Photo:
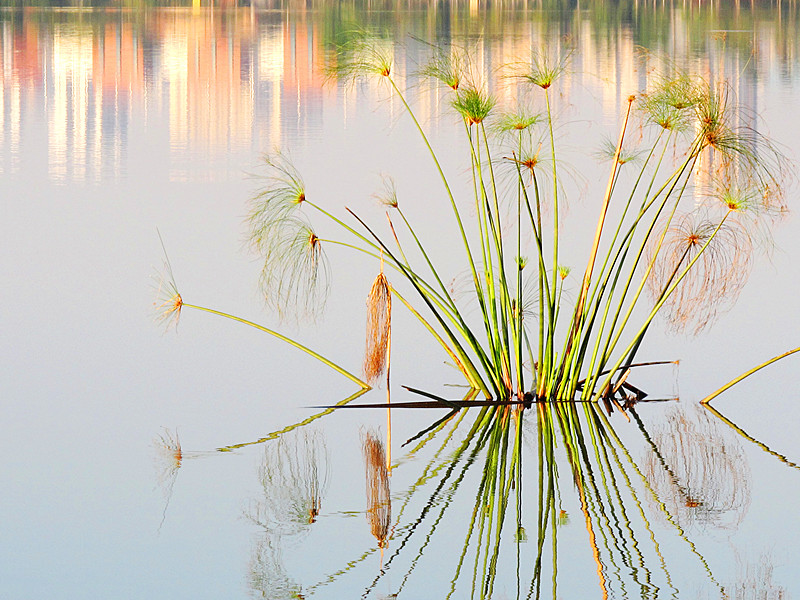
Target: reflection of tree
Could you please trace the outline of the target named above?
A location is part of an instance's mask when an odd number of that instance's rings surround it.
[[[649,481],[678,523],[685,528],[695,523],[710,524],[719,527],[735,527],[744,516],[750,503],[749,468],[740,444],[729,436],[707,412],[692,405],[692,409],[676,406],[671,408],[650,436],[653,452],[648,452],[644,462],[645,472]]]

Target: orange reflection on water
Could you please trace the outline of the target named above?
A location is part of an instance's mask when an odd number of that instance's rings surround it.
[[[52,181],[93,181],[118,177],[125,171],[130,132],[168,130],[169,174],[173,180],[214,174],[214,166],[233,152],[255,154],[302,140],[321,125],[325,104],[339,101],[325,87],[323,64],[345,26],[342,16],[320,10],[261,11],[244,8],[223,10],[204,7],[193,9],[58,11],[32,9],[0,13],[0,172],[15,172],[24,156],[31,162],[45,164]],[[626,96],[645,87],[653,72],[644,65],[630,23],[595,23],[590,15],[577,14],[559,28],[543,13],[513,13],[495,35],[472,36],[468,50],[473,69],[495,89],[500,105],[516,100],[521,83],[496,67],[530,61],[532,52],[544,45],[557,56],[575,47],[569,74],[559,84],[559,96],[567,108],[575,94],[589,92],[606,115],[616,116]],[[781,26],[731,34],[725,39],[709,39],[707,28],[692,34],[693,14],[674,14],[667,25],[671,59],[714,80],[728,75],[745,103],[758,109],[757,78],[771,66],[784,63],[797,46]],[[394,73],[400,87],[416,83],[407,79],[428,48],[395,49]],[[415,89],[414,96],[421,120],[436,128],[434,116],[439,114],[440,94],[436,89]],[[438,15],[432,8],[415,22],[398,13],[394,40],[408,43],[406,31]],[[46,122],[46,147],[24,140],[25,120]],[[347,97],[344,117],[358,95],[377,93],[373,87],[356,88]],[[453,40],[476,24],[453,18]],[[694,54],[690,42],[702,34],[707,51]],[[726,59],[726,48],[741,48],[734,57]],[[481,14],[490,30],[492,14]],[[389,102],[392,113],[402,108]]]

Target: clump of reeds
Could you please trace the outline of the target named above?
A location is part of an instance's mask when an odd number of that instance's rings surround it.
[[[379,548],[384,548],[388,546],[388,539],[390,530],[391,510],[390,483],[389,474],[386,463],[386,455],[383,443],[373,432],[365,432],[362,437],[362,448],[365,464],[367,507],[366,514],[371,533],[377,541]]]
[[[442,200],[453,211],[451,224],[459,241],[446,251],[460,253],[467,272],[466,281],[478,318],[469,315],[448,285],[435,256],[404,213],[393,184],[389,196],[389,231],[380,230],[351,211],[340,218],[311,198],[297,170],[283,155],[266,156],[264,186],[252,198],[248,220],[250,245],[263,259],[262,280],[266,300],[283,316],[290,305],[306,313],[322,305],[328,274],[322,246],[334,243],[369,256],[397,273],[392,286],[380,276],[371,299],[365,375],[372,381],[382,372],[389,339],[388,308],[392,297],[399,299],[433,336],[472,387],[501,402],[531,393],[537,401],[614,400],[631,370],[657,315],[665,315],[675,328],[702,329],[731,305],[749,273],[752,251],[761,248],[775,217],[783,211],[786,160],[765,135],[741,123],[742,111],[730,86],[668,68],[620,108],[620,128],[605,153],[610,158],[608,180],[598,202],[596,234],[584,264],[574,267],[581,283],[574,297],[563,293],[563,231],[564,181],[571,175],[561,162],[554,97],[570,51],[536,52],[526,65],[515,65],[512,76],[530,88],[528,95],[544,107],[541,112],[529,111],[526,98],[505,111],[459,50],[440,47],[417,75],[440,82],[448,98],[444,103],[459,119],[471,184],[467,199],[457,194],[400,81],[395,79],[392,49],[362,33],[350,34],[329,67],[329,75],[345,83],[378,79],[403,105],[441,181]],[[319,238],[309,224],[312,215],[330,220],[347,239]],[[264,329],[321,360],[364,387],[368,386],[336,365],[274,331]],[[177,315],[185,305],[176,291],[165,303],[165,316]],[[627,150],[635,129],[639,143],[635,155]],[[700,193],[705,180],[714,181],[713,193]]]

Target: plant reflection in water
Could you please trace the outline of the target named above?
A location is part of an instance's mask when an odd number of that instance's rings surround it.
[[[163,428],[162,432],[156,436],[152,442],[152,446],[155,452],[155,459],[157,471],[157,485],[162,490],[164,497],[164,506],[159,527],[159,531],[164,524],[178,474],[185,460],[213,456],[216,452],[209,452],[185,451],[182,447],[177,430],[173,431],[167,428]]]
[[[389,477],[389,471],[387,467],[386,454],[383,442],[372,432],[363,433],[362,449],[365,461],[366,481],[367,509],[367,519],[372,535],[377,539],[378,547],[382,550],[387,547],[391,516],[391,503]]]
[[[600,597],[659,598],[694,593],[700,580],[709,598],[781,598],[782,589],[770,579],[751,576],[764,565],[745,565],[736,583],[714,573],[715,562],[703,555],[691,536],[703,534],[692,525],[734,527],[749,505],[749,470],[739,443],[706,414],[685,413],[680,405],[671,405],[662,424],[649,432],[635,409],[630,410],[636,423],[615,426],[596,403],[534,403],[529,409],[520,405],[463,409],[416,440],[396,467],[413,468],[410,459],[427,452],[429,459],[409,486],[391,496],[383,442],[372,432],[362,433],[361,445],[366,467],[367,521],[377,544],[319,581],[302,589],[289,578],[281,560],[281,543],[294,543],[312,525],[311,512],[319,510],[328,458],[318,434],[289,433],[268,450],[260,473],[265,497],[251,507],[249,515],[262,531],[251,561],[250,587],[264,597],[326,597],[332,587],[348,579],[363,590],[362,598],[376,598],[390,586],[394,598],[422,583],[443,598],[562,598],[565,579],[569,590],[576,553],[592,561]],[[643,434],[644,458],[637,462],[620,437],[630,435],[637,422]],[[378,573],[370,575],[368,558],[378,552],[382,556]],[[580,548],[573,543],[582,527],[587,545]],[[437,562],[433,581],[427,563]]]
[[[300,586],[290,578],[283,564],[282,550],[284,542],[296,543],[316,521],[321,509],[323,497],[328,487],[328,452],[321,432],[310,430],[298,430],[284,435],[274,444],[265,446],[263,461],[259,468],[258,474],[263,493],[259,499],[251,504],[246,514],[260,529],[260,536],[256,543],[249,569],[249,587],[260,596],[268,598],[303,598]]]
[[[589,597],[620,598],[779,599],[788,597],[780,581],[774,579],[772,558],[749,547],[742,552],[731,546],[739,568],[732,571],[708,546],[707,534],[719,531],[727,539],[744,518],[750,503],[750,467],[740,439],[745,439],[795,470],[798,465],[748,434],[715,409],[676,402],[664,407],[644,403],[626,408],[631,423],[606,414],[598,403],[555,402],[463,408],[464,400],[444,418],[407,441],[395,465],[397,476],[390,478],[382,435],[364,429],[360,442],[365,468],[367,525],[377,543],[366,544],[360,554],[334,558],[339,565],[321,577],[286,567],[284,551],[301,552],[310,527],[327,527],[361,502],[354,493],[351,506],[329,507],[323,523],[318,522],[329,485],[329,455],[322,432],[307,426],[332,408],[254,442],[218,448],[215,452],[185,452],[175,431],[164,430],[154,443],[160,462],[159,481],[169,494],[185,459],[212,455],[229,456],[231,449],[264,442],[264,456],[257,473],[262,492],[246,509],[246,516],[258,529],[246,577],[253,596],[271,598],[328,597],[342,585],[361,590],[362,598],[414,597],[420,586],[442,598],[560,598],[574,593],[575,569],[589,586]],[[392,494],[389,479],[401,484]]]
[[[685,528],[689,528],[696,523],[721,527],[736,528],[745,515],[750,503],[750,475],[748,463],[738,440],[732,439],[721,423],[697,405],[686,407],[671,407],[664,419],[653,430],[649,437],[652,447],[644,459],[644,468],[649,481],[678,523]],[[644,427],[637,414],[637,419],[644,433]]]

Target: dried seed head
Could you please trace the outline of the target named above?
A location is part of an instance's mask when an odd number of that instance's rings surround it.
[[[373,384],[386,370],[390,344],[391,326],[391,288],[385,275],[381,272],[374,281],[367,299],[367,321],[365,354],[363,367],[366,381]]]

